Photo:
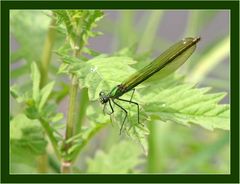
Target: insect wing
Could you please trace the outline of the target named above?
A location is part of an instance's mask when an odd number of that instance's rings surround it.
[[[157,78],[158,79],[162,79],[176,70],[189,58],[196,48],[196,43],[201,39],[199,38],[186,38],[172,46],[164,52],[158,57],[148,65],[143,68],[129,77],[129,78],[122,83],[122,85],[126,90],[126,91],[130,90],[139,84],[144,81],[149,81]]]

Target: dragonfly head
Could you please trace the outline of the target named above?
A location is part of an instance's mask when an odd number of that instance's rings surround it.
[[[99,99],[102,104],[104,104],[108,102],[109,100],[109,96],[104,93],[105,92],[100,92],[99,95]]]

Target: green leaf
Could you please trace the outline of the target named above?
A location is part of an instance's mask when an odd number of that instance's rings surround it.
[[[59,102],[70,93],[68,93],[69,91],[69,86],[65,83],[62,81],[60,82],[58,82],[56,83],[57,87],[56,85],[56,90],[53,91],[51,95],[54,99],[56,99],[57,104]],[[57,74],[57,71],[56,72]]]
[[[85,47],[84,47],[82,51],[87,54],[91,56],[92,56],[96,57],[100,55],[101,53],[98,52],[92,49]]]
[[[38,122],[38,121],[29,119],[23,114],[19,114],[15,117],[14,117],[10,123],[10,138],[11,142],[14,142],[14,146],[21,146],[26,148],[27,149],[31,150],[32,154],[37,155],[44,153],[47,143],[45,139],[44,138],[44,134],[43,130]]]
[[[51,93],[55,83],[54,81],[53,81],[49,83],[42,88],[40,92],[40,99],[41,97],[38,107],[40,112],[46,102],[50,94]]]
[[[37,164],[37,156],[42,154],[45,153],[46,145],[47,147],[47,142],[44,137],[44,133],[42,128],[37,120],[31,120],[27,118],[24,114],[19,114],[13,118],[10,122],[10,158],[11,156],[10,162],[11,172],[17,173],[34,172]]]
[[[53,14],[55,18],[57,21],[58,27],[61,31],[62,32],[66,34],[69,39],[69,43],[70,43],[72,49],[76,50],[81,51],[84,46],[88,44],[88,40],[90,37],[94,37],[100,34],[98,33],[100,32],[94,32],[92,29],[96,27],[96,22],[100,20],[103,16],[103,12],[100,10],[53,10]]]
[[[61,71],[67,73],[73,73],[78,77],[79,81],[81,87],[86,87],[90,90],[88,90],[90,100],[94,100],[98,99],[100,91],[105,90],[109,91],[116,85],[120,84],[120,81],[131,73],[132,73],[136,70],[129,66],[137,62],[132,59],[133,58],[120,56],[107,57],[103,55],[91,59],[87,62],[83,62],[77,58],[69,57],[62,56],[65,63],[72,63],[68,65],[64,64],[60,68]],[[110,71],[109,66],[112,66]],[[114,75],[115,72],[119,75]]]
[[[62,118],[63,120],[64,115],[62,113],[58,113],[50,119],[52,120],[50,121],[55,122],[59,122]],[[63,125],[63,124],[62,123],[62,125]]]
[[[99,132],[99,130],[105,126],[107,124],[105,123],[92,123],[87,127],[83,126],[80,133],[79,133],[67,140],[66,139],[66,143],[72,143],[72,145],[70,149],[68,151],[68,159],[71,160],[75,160],[79,154],[80,150],[87,144],[88,144],[91,139],[95,134]]]
[[[34,61],[31,66],[31,75],[33,83],[32,94],[32,96],[35,102],[37,102],[39,99],[40,82],[40,72],[36,63]]]
[[[122,131],[121,134],[125,134],[135,142],[138,146],[142,148],[143,153],[146,155],[148,154],[147,136],[149,132],[147,128],[147,120],[149,120],[149,117],[145,114],[144,109],[140,109],[141,112],[140,115],[141,124],[138,124],[137,119],[137,109],[135,105],[125,104],[127,103],[121,103],[119,100],[118,103],[128,110],[128,117],[125,123]],[[122,125],[123,117],[124,114],[122,112],[117,106],[113,106],[115,111],[113,115],[111,116],[110,116],[103,112],[103,107],[102,105],[101,107],[99,102],[95,102],[90,104],[87,110],[87,115],[89,122],[93,128],[96,124],[101,124],[105,126],[107,124],[111,123],[113,127],[117,125],[119,132],[117,133],[120,133],[120,129]],[[105,111],[110,111],[109,107],[107,105]],[[136,96],[138,96],[137,93]]]
[[[90,103],[87,109],[87,112],[86,113],[88,118],[90,122],[90,123],[95,124],[105,124],[109,122],[110,120],[108,116],[103,113],[102,107],[99,102],[94,102]]]
[[[109,117],[103,114],[102,112],[102,108],[100,107],[98,102],[91,102],[87,109],[87,119],[88,123],[87,126],[82,126],[81,131],[81,132],[72,137],[67,140],[66,139],[66,143],[71,143],[72,145],[70,149],[68,150],[69,158],[67,159],[74,160],[75,160],[79,154],[79,153],[84,146],[89,143],[89,142],[94,135],[98,133],[100,129],[104,128],[110,121]]]
[[[10,93],[13,98],[15,98],[18,103],[21,103],[25,101],[30,98],[30,94],[29,96],[26,92],[25,94],[22,89],[17,85],[14,85],[10,87]]]
[[[158,90],[150,89],[154,87],[149,86],[147,90],[153,92],[147,93],[145,88],[141,92],[147,94],[143,95],[143,101],[147,102],[144,106],[146,113],[150,114],[152,118],[160,120],[164,122],[168,122],[169,121],[179,123],[184,125],[188,125],[191,123],[197,124],[209,130],[212,130],[216,128],[227,130],[231,129],[230,128],[230,114],[229,105],[223,104],[218,104],[221,99],[225,96],[225,93],[213,93],[211,94],[207,93],[209,90],[209,88],[194,88],[193,85],[186,84],[185,83],[172,86],[165,86],[165,88],[161,90],[159,87],[155,86]]]
[[[87,164],[88,162],[88,169],[87,171],[91,173],[128,173],[133,170],[134,170],[135,167],[141,163],[142,163],[142,159],[141,161],[140,156],[141,155],[139,149],[137,145],[131,142],[127,141],[124,141],[117,144],[116,144],[110,149],[108,153],[106,153],[102,151],[97,151],[94,158],[92,159],[88,159]]]
[[[29,99],[31,100],[29,100],[30,102],[27,107],[26,107],[24,112],[28,118],[33,120],[36,119],[40,118],[40,115],[37,107],[36,106],[36,105],[33,100]]]

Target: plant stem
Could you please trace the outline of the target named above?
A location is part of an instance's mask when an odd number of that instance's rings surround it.
[[[163,13],[163,11],[153,11],[150,16],[149,19],[148,24],[146,26],[142,36],[141,35],[141,40],[139,42],[138,51],[141,52],[148,50],[151,50],[149,49],[153,48],[153,44],[156,38],[156,35],[158,30],[159,24],[160,24]]]
[[[55,152],[55,153],[59,160],[60,158],[61,160],[61,155],[58,148],[58,143],[53,134],[53,131],[52,131],[50,126],[48,122],[47,122],[42,119],[40,119],[40,121],[48,136]]]
[[[52,169],[54,171],[57,173],[60,173],[60,164],[58,160],[57,160],[53,154],[49,154],[48,157],[49,165]]]
[[[151,134],[149,134],[149,140],[148,138],[149,143],[149,147],[148,164],[148,168],[147,172],[153,173],[157,173],[161,172],[165,169],[166,163],[166,161],[165,161],[167,153],[166,152],[166,144],[168,144],[168,140],[166,139],[170,133],[171,131],[171,124],[166,124],[162,125],[159,123],[155,121],[149,124],[149,132],[150,130]]]
[[[41,155],[40,155],[37,160],[37,165],[38,173],[47,173],[48,167],[48,161],[47,163],[48,157],[46,153],[45,153]]]
[[[148,163],[147,168],[148,166],[147,172],[154,173],[155,169],[155,163],[156,159],[155,161],[156,156],[155,153],[156,153],[155,146],[155,127],[154,129],[155,125],[153,121],[152,123],[149,124],[149,131],[151,131],[151,134],[149,134],[148,139],[148,144],[149,148],[148,153]]]
[[[75,127],[75,134],[79,133],[81,130],[81,129],[85,115],[89,101],[88,96],[88,92],[87,88],[85,88],[81,90],[79,101],[78,114],[78,119],[77,123]]]
[[[72,166],[71,162],[67,161],[63,161],[61,165],[61,173],[67,173],[65,174],[70,173],[71,173],[71,164]]]
[[[70,94],[69,105],[67,117],[67,125],[66,129],[65,140],[66,140],[72,137],[74,132],[74,115],[76,111],[77,92],[78,88],[78,84],[76,76],[73,76],[72,78],[70,90]],[[69,146],[67,146],[69,149],[70,144]]]
[[[70,95],[68,111],[67,118],[65,138],[65,141],[72,137],[74,134],[74,115],[76,111],[77,92],[78,90],[78,82],[76,76],[73,75],[72,77],[70,91]],[[71,171],[71,165],[72,165],[70,160],[67,160],[70,158],[64,158],[61,165],[61,172],[64,173],[70,173]],[[64,150],[67,156],[68,150],[71,146],[71,143],[65,143],[64,146]]]
[[[48,31],[48,32],[44,45],[42,57],[41,62],[41,80],[40,87],[42,87],[47,83],[48,79],[48,70],[51,59],[52,53],[52,48],[53,48],[56,35],[56,31],[55,27],[56,23],[56,20],[53,18],[51,21]]]
[[[188,75],[188,78],[190,82],[197,83],[201,82],[209,73],[209,72],[213,70],[213,68],[221,62],[225,60],[223,59],[228,56],[230,52],[230,37],[228,36],[224,38],[223,38],[221,42],[216,45],[209,51],[199,59],[198,58],[198,62]]]
[[[56,31],[54,27],[56,23],[56,19],[52,19],[49,26],[47,35],[45,41],[43,49],[42,57],[40,65],[41,79],[40,84],[40,88],[41,88],[47,83],[48,79],[48,72],[49,66],[51,59],[52,54],[52,50],[55,40]],[[39,156],[38,163],[38,171],[41,173],[46,173],[48,169],[48,159],[47,153],[44,154]]]
[[[80,147],[77,148],[73,155],[73,159],[71,160],[75,161],[76,160],[78,155],[81,150],[88,142],[97,132],[104,127],[105,127],[105,124],[101,124],[101,126],[99,126],[89,133],[87,137],[81,141],[84,141],[82,142]]]

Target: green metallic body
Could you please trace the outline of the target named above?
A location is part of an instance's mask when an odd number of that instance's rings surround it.
[[[110,93],[108,94],[109,98],[116,99],[114,98],[119,98],[121,96],[125,93],[131,90],[139,84],[148,79],[153,77],[157,74],[157,79],[162,79],[176,70],[189,58],[196,48],[196,43],[201,39],[199,38],[186,38],[182,40],[175,44],[164,52],[158,57],[148,65],[143,68],[130,76],[123,82],[119,85],[114,87]]]

